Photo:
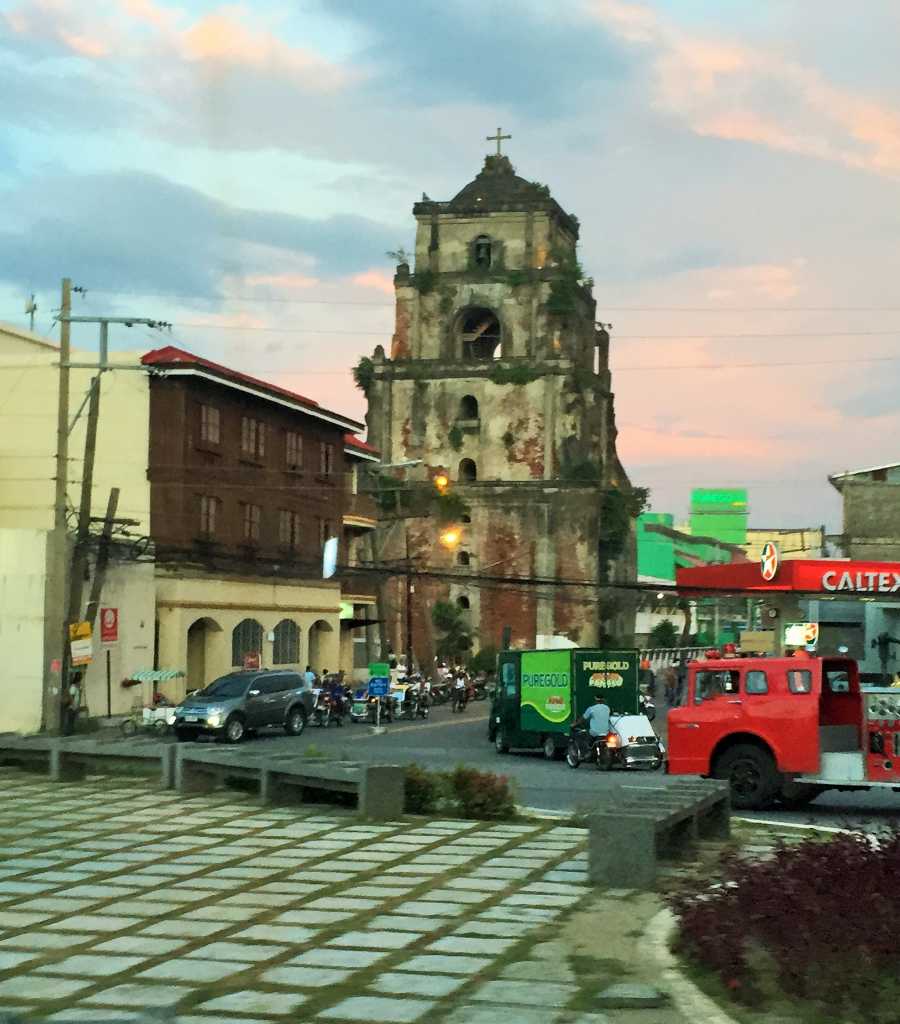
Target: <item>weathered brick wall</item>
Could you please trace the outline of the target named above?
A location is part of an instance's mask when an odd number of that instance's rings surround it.
[[[848,482],[843,485],[844,513],[844,533],[847,539],[847,554],[853,558],[863,560],[900,560],[900,484],[883,482]]]

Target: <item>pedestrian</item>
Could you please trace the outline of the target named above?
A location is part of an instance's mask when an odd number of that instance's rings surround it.
[[[674,706],[682,706],[685,701],[687,686],[687,668],[686,661],[682,658],[679,662],[676,669],[676,682]]]
[[[308,664],[305,671],[304,676],[305,683],[308,688],[314,688],[316,681],[316,677],[312,667]]]
[[[668,707],[674,707],[677,684],[677,671],[674,665],[668,665],[663,672],[664,698]]]

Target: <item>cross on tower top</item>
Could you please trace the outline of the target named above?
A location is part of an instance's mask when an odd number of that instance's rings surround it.
[[[502,134],[502,128],[498,127],[496,136],[487,136],[486,141],[496,141],[497,147],[497,156],[501,155],[501,142],[512,138],[511,134]]]

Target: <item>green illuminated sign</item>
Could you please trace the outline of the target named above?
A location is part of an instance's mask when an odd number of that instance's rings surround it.
[[[536,714],[540,720],[557,725],[568,722],[571,714],[571,653],[566,650],[554,651],[524,652],[521,657],[521,692],[520,703],[522,715],[522,725],[526,728],[526,720]]]

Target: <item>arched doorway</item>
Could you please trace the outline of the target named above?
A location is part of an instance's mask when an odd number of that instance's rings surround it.
[[[207,666],[212,664],[211,651],[211,645],[214,641],[214,634],[222,632],[222,627],[208,616],[195,621],[188,629],[187,638],[187,672],[186,687],[188,691],[202,688],[210,682]]]
[[[331,643],[332,637],[327,634],[333,634],[333,627],[324,620],[318,620],[309,628],[308,662],[316,672],[321,672],[324,667],[331,671],[337,671],[339,667],[336,661],[332,664],[323,663],[323,659],[327,659],[331,653]]]

